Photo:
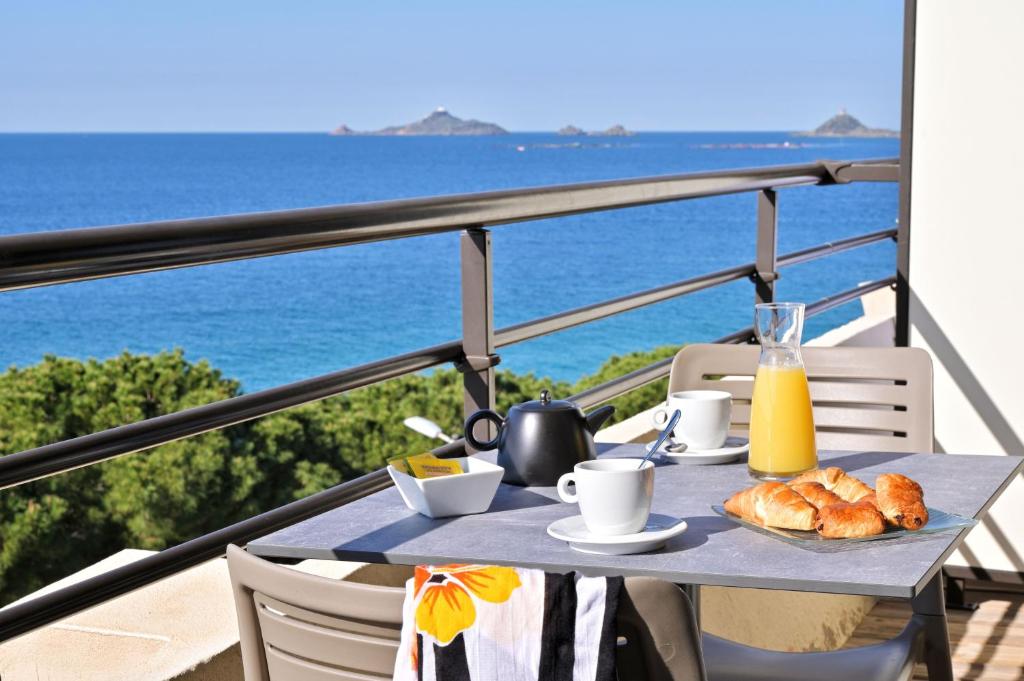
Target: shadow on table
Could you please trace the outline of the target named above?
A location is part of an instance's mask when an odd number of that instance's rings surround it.
[[[868,451],[843,454],[839,456],[826,458],[820,461],[821,467],[828,467],[835,466],[841,468],[848,473],[858,470],[884,464],[915,455],[910,453]]]
[[[421,538],[438,529],[460,518],[460,516],[435,519],[410,511],[410,515],[390,524],[367,533],[333,548],[335,555],[344,560],[374,562],[380,562],[383,553],[414,539]],[[474,515],[475,518],[483,518],[492,513],[531,508],[560,503],[528,489],[502,484],[499,489],[487,513]]]
[[[525,509],[561,503],[557,500],[550,498],[524,487],[502,484],[499,489],[487,513]]]
[[[711,535],[742,528],[738,525],[718,515],[686,516],[687,529],[684,533],[668,541],[666,546],[657,553],[668,553],[693,549],[706,543]]]
[[[351,561],[382,562],[382,553],[413,539],[421,537],[448,524],[456,518],[433,519],[414,513],[386,526],[367,533],[357,538],[334,547],[333,551],[339,559]]]

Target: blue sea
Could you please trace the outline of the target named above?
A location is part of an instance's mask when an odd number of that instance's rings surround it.
[[[540,133],[468,138],[331,137],[324,134],[60,134],[0,135],[0,234],[40,231],[718,169],[898,155],[896,139],[802,139],[781,132],[644,133],[628,138],[566,138]],[[33,365],[45,355],[106,358],[122,351],[149,353],[181,346],[191,360],[206,359],[251,391],[351,366],[456,338],[460,332],[458,235],[447,234],[0,294],[1,365]],[[502,226],[493,229],[495,319],[499,327],[754,260],[755,196],[735,195]],[[742,281],[504,349],[502,367],[571,381],[597,369],[610,355],[715,338],[752,322],[753,285]],[[897,185],[881,183],[780,190],[779,253],[896,225]],[[888,241],[782,271],[777,297],[806,302],[894,272],[895,246]],[[859,304],[853,303],[808,321],[806,339],[859,315]]]

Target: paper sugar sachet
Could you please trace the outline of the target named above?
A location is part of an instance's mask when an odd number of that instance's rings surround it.
[[[408,459],[407,464],[412,471],[414,476],[418,478],[428,478],[459,474],[464,473],[458,461],[440,459],[432,455],[426,456],[419,456]]]
[[[398,471],[419,478],[428,478],[459,474],[464,473],[458,461],[441,459],[428,452],[406,457],[398,457],[391,459],[387,462]]]

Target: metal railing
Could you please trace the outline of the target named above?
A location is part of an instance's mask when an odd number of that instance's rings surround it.
[[[0,488],[9,487],[270,414],[384,380],[453,362],[463,374],[466,412],[495,405],[494,368],[500,360],[496,349],[733,281],[751,279],[757,301],[771,301],[780,269],[898,236],[895,228],[878,231],[781,255],[776,252],[778,188],[866,181],[896,181],[899,169],[895,159],[815,163],[634,179],[189,220],[182,220],[0,237],[0,291],[19,289],[460,230],[463,335],[461,339],[371,363],[0,457]],[[757,248],[753,262],[499,329],[493,328],[492,246],[487,226],[743,192],[757,192]],[[32,600],[0,610],[0,642],[224,554],[227,544],[238,544],[373,493],[392,484],[385,471],[379,470]],[[665,359],[572,396],[585,407],[609,400],[668,375],[671,359]],[[895,275],[831,295],[808,306],[807,316],[814,316],[895,282]],[[746,328],[716,340],[725,343],[751,342],[754,330]],[[441,456],[456,456],[466,451],[463,440],[434,450]]]

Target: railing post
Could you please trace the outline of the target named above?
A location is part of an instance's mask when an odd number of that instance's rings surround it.
[[[911,340],[910,313],[911,288],[909,278],[911,223],[911,212],[914,100],[917,0],[906,0],[904,7],[904,20],[900,143],[898,229],[897,239],[895,303],[895,346],[900,347],[908,346]]]
[[[464,393],[464,417],[479,409],[495,409],[495,375],[494,366],[500,361],[495,352],[493,310],[493,295],[490,232],[480,228],[468,228],[460,236],[463,346],[464,358],[457,367],[463,373]],[[488,431],[475,433],[481,439],[491,439],[494,435],[494,426],[486,421],[476,426],[481,429],[485,424]]]
[[[772,189],[765,189],[758,192],[757,207],[757,234],[755,268],[753,279],[755,286],[755,303],[766,303],[774,301],[774,282],[778,277],[776,260],[777,256],[776,240],[777,236],[777,193]]]

